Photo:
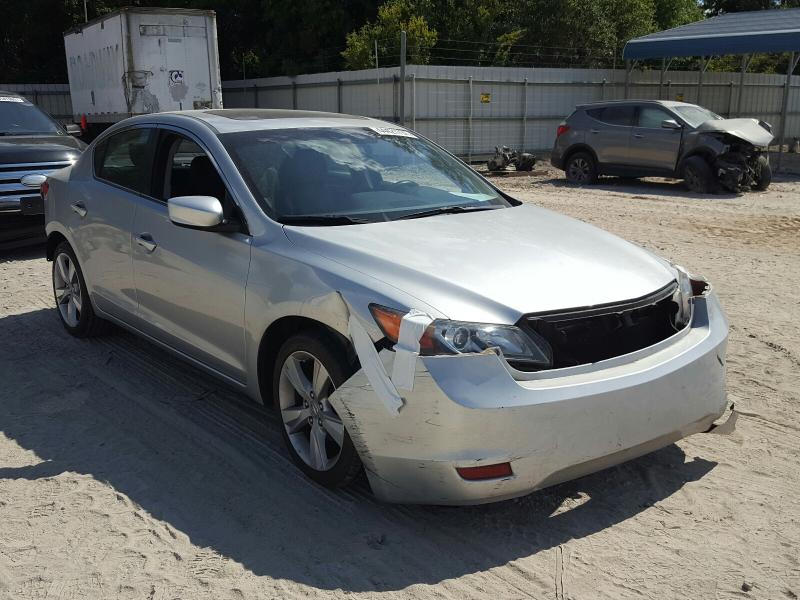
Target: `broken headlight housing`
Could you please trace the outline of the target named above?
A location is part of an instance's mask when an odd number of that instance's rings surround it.
[[[425,356],[462,354],[467,353],[480,353],[490,349],[498,349],[506,360],[512,363],[521,363],[533,368],[549,368],[553,360],[552,349],[545,339],[534,332],[526,333],[516,326],[435,319],[427,328],[419,340],[420,354]],[[372,304],[370,310],[376,322],[387,339],[393,343],[397,343],[401,321],[405,313],[394,309]]]
[[[691,323],[693,311],[693,297],[700,296],[706,294],[710,287],[707,281],[702,277],[691,274],[682,267],[678,265],[673,265],[677,273],[677,280],[678,286],[673,296],[673,300],[678,306],[673,323],[674,328],[679,331]]]

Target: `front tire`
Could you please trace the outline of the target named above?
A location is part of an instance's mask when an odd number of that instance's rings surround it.
[[[576,152],[569,157],[565,166],[565,172],[567,180],[573,183],[584,185],[587,184],[594,184],[597,180],[598,174],[596,161],[593,156],[586,152]]]
[[[343,487],[352,481],[361,471],[361,462],[342,421],[328,399],[330,394],[353,374],[353,368],[348,362],[346,349],[330,336],[314,332],[305,332],[292,337],[283,344],[276,359],[273,375],[273,398],[282,420],[284,441],[294,463],[312,480],[327,487]]]
[[[706,160],[700,156],[692,156],[686,160],[683,170],[684,182],[689,190],[696,193],[711,193],[713,184],[713,176],[711,168]]]
[[[765,156],[761,155],[757,159],[756,175],[754,182],[753,189],[763,191],[767,189],[771,183],[772,176],[771,167],[768,160]]]
[[[79,338],[100,336],[107,333],[110,327],[110,323],[102,319],[95,314],[90,300],[85,280],[74,252],[70,245],[66,242],[61,242],[54,252],[52,277],[54,294],[57,310],[62,323],[66,330],[72,335]]]

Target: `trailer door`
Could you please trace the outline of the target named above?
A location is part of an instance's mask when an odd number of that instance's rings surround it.
[[[150,13],[129,13],[131,35],[139,41],[134,49],[135,70],[140,85],[145,85],[147,92],[138,94],[148,103],[134,103],[133,113],[212,108],[212,80],[208,38],[214,34],[208,29],[213,21],[202,14],[166,14],[155,12]]]

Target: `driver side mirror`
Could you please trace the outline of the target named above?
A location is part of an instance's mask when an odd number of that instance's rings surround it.
[[[661,128],[673,130],[679,130],[683,128],[676,120],[672,119],[667,119],[662,121]]]
[[[219,231],[226,223],[222,205],[219,199],[211,196],[178,196],[167,199],[169,219],[176,225],[187,228]]]
[[[75,137],[81,137],[83,133],[79,125],[73,124],[67,124],[65,128],[68,135]]]

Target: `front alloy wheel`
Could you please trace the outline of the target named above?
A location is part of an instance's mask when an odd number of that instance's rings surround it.
[[[328,372],[319,359],[304,351],[296,351],[287,357],[282,367],[279,388],[279,396],[281,415],[285,429],[292,446],[305,464],[317,471],[328,471],[337,461],[341,453],[344,440],[344,427],[338,415],[329,402],[328,396],[334,389]]]
[[[353,374],[354,368],[347,359],[348,351],[345,345],[330,335],[320,331],[311,330],[291,337],[284,343],[278,354],[273,373],[273,397],[282,420],[284,441],[294,462],[312,480],[329,487],[341,487],[353,480],[361,470],[361,462],[343,423],[329,399],[337,387]]]

